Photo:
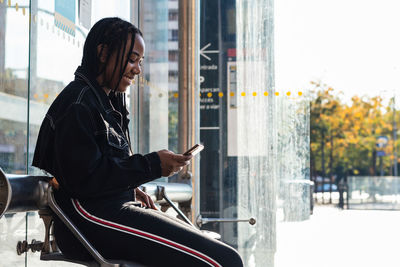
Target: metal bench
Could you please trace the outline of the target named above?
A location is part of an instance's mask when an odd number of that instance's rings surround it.
[[[131,267],[144,266],[137,263],[118,260],[104,259],[100,254],[90,243],[73,223],[69,219],[59,207],[54,199],[53,190],[49,183],[51,177],[45,176],[17,175],[5,174],[0,168],[0,218],[5,214],[20,212],[37,211],[45,226],[45,237],[43,242],[34,240],[29,244],[26,240],[17,242],[17,254],[19,255],[30,250],[33,252],[40,252],[40,259],[46,261],[65,261],[84,265],[92,267],[96,266],[105,267]],[[148,183],[143,185],[143,189],[158,203],[164,206],[169,204],[177,211],[181,218],[194,227],[194,226],[187,218],[172,202],[184,203],[190,201],[192,196],[192,187],[186,184],[168,183]],[[53,233],[53,216],[57,216],[71,231],[91,255],[93,259],[92,261],[82,261],[65,257],[57,247]],[[167,191],[171,198],[167,197]]]

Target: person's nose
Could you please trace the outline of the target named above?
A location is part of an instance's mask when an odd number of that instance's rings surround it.
[[[131,69],[131,72],[135,75],[139,75],[141,72],[141,67],[139,63],[137,62],[135,63],[134,63]]]

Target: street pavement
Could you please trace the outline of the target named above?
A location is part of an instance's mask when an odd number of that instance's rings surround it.
[[[298,222],[281,222],[277,224],[277,252],[275,256],[275,267],[390,267],[400,267],[400,211],[362,210],[340,210],[332,206],[315,206],[314,213],[309,220]]]

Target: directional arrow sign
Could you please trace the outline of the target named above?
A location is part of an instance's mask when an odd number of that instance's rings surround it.
[[[200,49],[200,55],[204,57],[210,61],[211,61],[211,58],[206,55],[208,53],[219,53],[219,50],[207,50],[206,52],[206,50],[210,45],[211,47],[211,43],[208,43],[208,44],[204,46],[204,47]]]

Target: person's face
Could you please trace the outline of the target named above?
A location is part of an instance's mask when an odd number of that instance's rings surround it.
[[[124,63],[128,58],[128,62],[118,86],[117,91],[121,92],[125,92],[127,88],[131,85],[135,76],[141,74],[141,67],[144,55],[145,50],[145,46],[143,38],[137,34],[135,38],[134,46],[131,51],[128,51],[131,45],[131,38],[128,39],[126,45],[125,50],[125,54],[123,58]],[[108,81],[112,80],[108,85],[109,89],[114,89],[118,83],[118,80],[120,76],[120,64],[118,64],[117,68],[113,77],[110,79],[114,70],[115,64],[117,60],[117,51],[111,57],[105,71],[106,76]]]

